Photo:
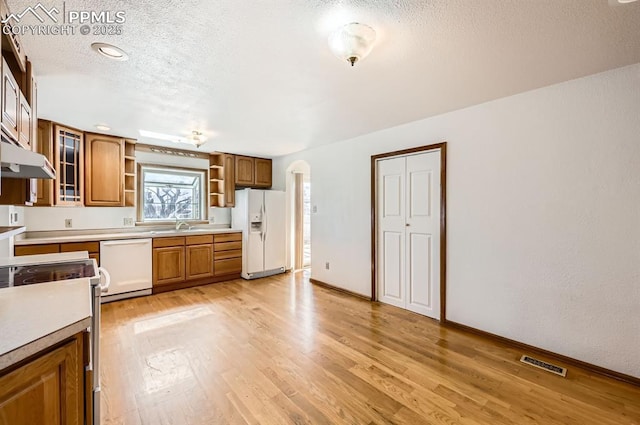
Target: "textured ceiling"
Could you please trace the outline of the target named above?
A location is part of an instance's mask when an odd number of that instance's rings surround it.
[[[393,1],[267,0],[180,0],[128,1],[66,0],[66,10],[126,10],[123,35],[103,36],[83,35],[23,36],[23,43],[39,74],[39,115],[90,131],[99,123],[111,125],[112,133],[140,139],[138,129],[178,135],[200,128],[212,137],[201,149],[276,156],[351,137],[547,85],[625,65],[640,62],[640,2],[611,8],[607,0],[397,0]],[[367,23],[377,31],[379,37],[370,56],[352,68],[331,55],[326,40],[332,30],[352,21]],[[114,62],[92,52],[90,44],[97,41],[114,43],[130,54],[129,62]],[[13,12],[36,2],[8,0]]]

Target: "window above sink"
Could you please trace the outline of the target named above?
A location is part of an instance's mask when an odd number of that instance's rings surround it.
[[[140,207],[138,213],[138,221],[145,223],[155,223],[173,221],[203,221],[207,219],[206,196],[207,192],[206,179],[206,170],[190,169],[141,164],[139,169],[140,183]]]

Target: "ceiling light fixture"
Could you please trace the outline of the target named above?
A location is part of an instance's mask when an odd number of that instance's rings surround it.
[[[191,136],[187,139],[189,144],[190,143],[194,145],[199,148],[202,145],[206,142],[206,138],[201,131],[193,131]]]
[[[122,61],[128,60],[128,55],[123,50],[116,46],[106,43],[96,42],[91,44],[92,49],[97,52],[103,56],[113,60]]]
[[[365,58],[370,52],[376,39],[376,32],[368,25],[357,23],[349,23],[330,35],[329,40],[329,46],[331,50],[339,59],[347,61],[353,66],[356,62]]]
[[[109,126],[102,124],[97,124],[95,125],[96,129],[103,131],[109,131],[111,128]]]

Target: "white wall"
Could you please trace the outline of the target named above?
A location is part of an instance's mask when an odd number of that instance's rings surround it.
[[[285,188],[285,169],[295,160],[304,159],[310,163],[312,179],[312,203],[319,209],[312,217],[312,273],[314,278],[358,293],[370,295],[370,155],[448,140],[447,187],[448,258],[447,319],[640,378],[639,338],[640,329],[640,63],[631,66],[513,96],[276,159],[274,180],[279,188]],[[324,262],[331,262],[331,270],[325,270]]]
[[[136,218],[136,208],[130,207],[32,207],[25,209],[25,222],[29,231],[65,230],[65,219],[72,219],[73,229],[95,229],[118,228],[126,227],[124,223],[124,218]],[[186,158],[163,154],[144,152],[136,152],[137,163],[148,164],[171,165],[182,167],[208,169],[209,165],[208,159]],[[217,224],[231,224],[230,208],[210,208],[209,213],[210,222]]]

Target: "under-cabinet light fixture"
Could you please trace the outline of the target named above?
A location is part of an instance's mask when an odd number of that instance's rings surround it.
[[[170,135],[166,134],[153,132],[145,130],[138,130],[141,136],[159,140],[169,141],[175,143],[190,144],[199,147],[207,141],[207,137],[200,131],[194,130],[188,137]]]

